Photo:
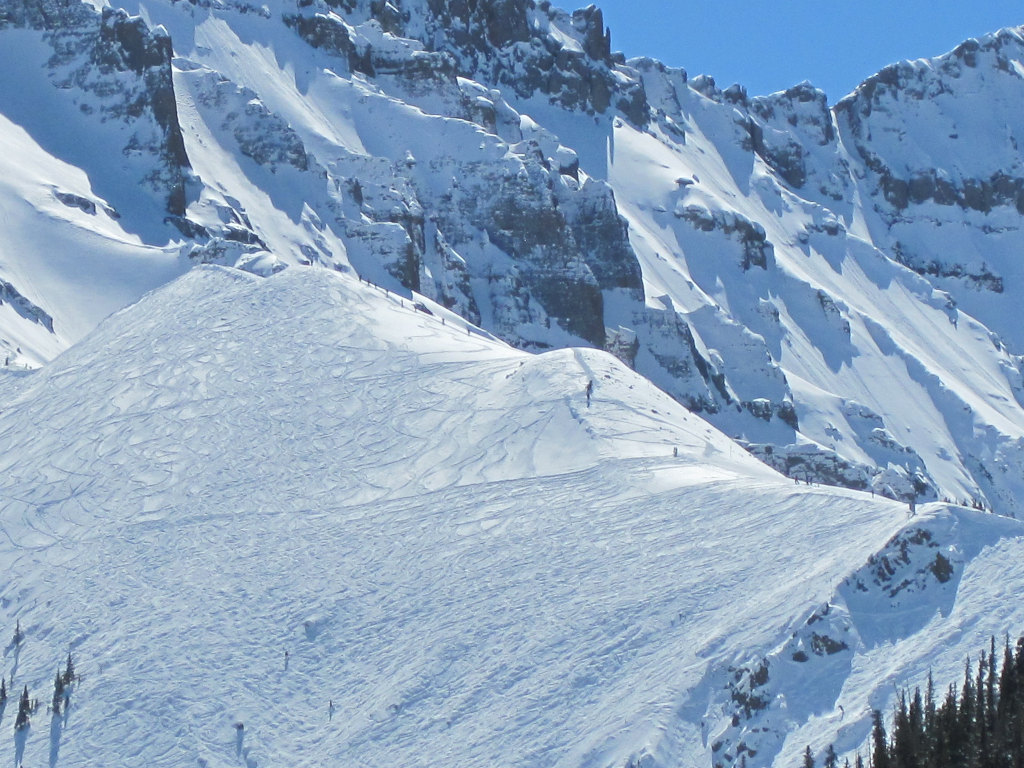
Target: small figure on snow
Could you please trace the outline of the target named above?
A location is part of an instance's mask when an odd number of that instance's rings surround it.
[[[329,720],[332,720],[333,718],[334,709],[333,700],[329,700]]]
[[[587,402],[587,406],[589,407],[591,403],[591,399],[593,391],[594,385],[593,380],[589,380],[585,391]]]

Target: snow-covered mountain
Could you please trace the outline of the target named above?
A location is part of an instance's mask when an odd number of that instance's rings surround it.
[[[429,2],[150,3],[114,10],[66,0],[3,3],[0,83],[5,203],[3,340],[8,360],[33,365],[47,361],[110,312],[199,262],[228,264],[266,275],[290,265],[317,263],[353,272],[393,290],[426,295],[521,349],[536,350],[582,345],[605,348],[773,465],[794,476],[876,491],[897,498],[954,499],[1016,515],[1021,487],[1021,335],[1011,308],[1022,289],[1015,264],[1024,189],[1018,171],[1023,39],[1014,29],[963,45],[945,57],[888,67],[829,110],[825,95],[806,84],[766,97],[749,98],[738,85],[722,92],[710,78],[614,55],[598,8],[568,13],[526,0],[469,5]],[[41,229],[53,242],[40,250]]]
[[[965,654],[1024,620],[1024,607],[1010,596],[1024,586],[1024,526],[1004,517],[932,503],[908,519],[905,505],[861,492],[798,485],[769,469],[606,352],[575,349],[530,355],[487,337],[435,305],[418,309],[399,297],[317,266],[264,278],[203,266],[114,316],[40,372],[9,381],[0,426],[1,567],[0,616],[12,636],[17,622],[25,638],[4,648],[4,675],[45,703],[69,648],[81,677],[59,717],[39,708],[28,731],[11,736],[12,703],[0,718],[0,752],[13,751],[19,764],[204,766],[299,764],[666,766],[795,764],[804,748],[855,750],[867,737],[871,707],[885,707],[897,682],[958,678]],[[590,406],[580,382],[595,381]]]
[[[530,0],[272,0],[132,0],[117,7],[71,0],[0,0],[0,352],[5,359],[0,416],[3,586],[0,621],[22,621],[28,636],[4,655],[6,673],[39,691],[71,643],[86,675],[69,714],[15,742],[33,762],[144,765],[393,762],[404,765],[795,765],[805,746],[856,750],[899,684],[957,677],[965,656],[1022,624],[1006,597],[1022,586],[1017,522],[964,509],[976,505],[1013,518],[1024,511],[1024,337],[1016,320],[1024,192],[1016,134],[1024,129],[1024,36],[1008,29],[937,58],[889,66],[832,107],[809,83],[759,98],[648,59],[623,60],[594,6],[570,13]]]

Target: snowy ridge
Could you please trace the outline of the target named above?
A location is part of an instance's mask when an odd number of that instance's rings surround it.
[[[837,705],[845,705],[843,747],[853,749],[867,729],[867,707],[884,701],[894,651],[925,659],[942,633],[961,632],[934,672],[959,672],[962,651],[1022,619],[1013,603],[995,614],[979,593],[997,567],[1005,590],[1022,583],[1020,525],[997,517],[936,507],[909,522],[902,505],[850,491],[810,488],[775,474],[605,353],[564,351],[533,357],[480,336],[449,314],[427,314],[380,290],[323,270],[290,270],[266,280],[208,267],[190,274],[117,315],[10,395],[1,417],[3,568],[11,577],[0,594],[2,625],[21,624],[27,640],[4,655],[4,672],[44,701],[53,666],[71,646],[82,680],[63,719],[36,713],[21,756],[27,764],[57,754],[57,765],[97,765],[126,760],[150,765],[320,763],[394,760],[403,764],[708,765],[737,706],[720,684],[729,668],[772,651],[826,602],[846,604],[855,624],[840,670],[828,674],[835,701],[799,700],[799,662],[790,662],[767,712],[789,711],[757,745],[783,765],[806,744],[835,740]],[[880,618],[856,598],[859,580],[875,590],[870,564],[921,530],[933,537],[904,564],[913,573],[942,551],[957,575],[937,588],[924,579],[921,594]],[[899,615],[910,616],[890,638],[876,635]],[[589,409],[582,388],[590,375],[596,383]],[[216,411],[222,430],[203,429]],[[838,608],[825,620],[835,636]]]
[[[769,477],[773,474],[635,374],[627,387],[611,380],[622,376],[621,366],[602,352],[562,350],[535,358],[486,339],[458,317],[422,313],[410,303],[372,288],[384,301],[372,302],[346,286],[356,281],[319,270],[285,272],[267,286],[246,274],[198,269],[109,322],[123,328],[112,365],[97,367],[78,360],[104,345],[90,337],[45,370],[7,411],[18,420],[41,423],[54,418],[71,443],[92,444],[87,458],[77,446],[66,464],[42,446],[34,457],[11,458],[26,474],[7,467],[21,490],[13,494],[34,509],[49,493],[38,477],[38,465],[56,462],[65,471],[85,475],[112,450],[110,460],[130,461],[137,452],[122,453],[123,446],[145,446],[162,434],[170,441],[181,426],[160,416],[185,411],[197,432],[206,418],[229,427],[206,437],[199,453],[182,448],[165,457],[138,454],[153,465],[145,477],[136,479],[137,495],[120,484],[89,514],[103,518],[167,503],[160,490],[191,495],[179,479],[206,475],[217,457],[247,467],[259,465],[274,445],[279,459],[262,465],[259,481],[278,495],[283,485],[308,483],[308,473],[322,465],[328,450],[306,434],[308,398],[319,401],[323,387],[334,386],[317,408],[320,433],[344,438],[344,456],[333,446],[336,475],[321,476],[322,493],[355,501],[415,495],[435,488],[573,471],[604,457],[622,459],[670,455],[673,447],[695,450],[711,438],[713,455],[736,454],[731,463]],[[596,398],[630,411],[624,431],[612,428],[616,420],[604,407],[605,429],[570,452],[534,455],[540,435],[590,435],[583,387],[593,379]],[[107,393],[102,405],[89,414],[55,413],[44,393],[84,388]],[[422,374],[422,401],[382,386],[388,375],[381,365],[392,365],[397,378]],[[267,452],[242,458],[232,447],[237,433],[270,436]],[[189,349],[204,332],[223,342],[216,353],[184,354],[180,363],[163,350]],[[145,319],[152,304],[177,308],[173,313],[154,313],[142,328],[129,328],[121,315]],[[653,405],[648,413],[635,413],[628,401],[635,393]],[[191,298],[206,295],[202,318],[190,312]],[[231,370],[218,357],[237,356],[249,369]],[[430,392],[439,376],[449,381],[437,393]],[[362,385],[362,367],[376,374]],[[364,426],[359,432],[345,426],[349,419]],[[617,436],[611,447],[605,445],[604,432]],[[240,486],[238,504],[253,490]],[[351,391],[336,389],[341,382],[350,382]],[[465,441],[451,440],[459,432],[468,435]],[[289,460],[281,450],[295,450]],[[18,440],[17,429],[7,439]]]
[[[780,752],[785,756],[776,764],[788,764],[799,759],[807,743],[821,756],[831,743],[840,755],[862,747],[869,729],[867,708],[883,709],[891,692],[884,690],[885,681],[920,681],[923,663],[931,670],[933,646],[925,653],[919,647],[920,633],[929,632],[955,611],[960,581],[984,548],[998,546],[1003,538],[1020,538],[1020,524],[996,522],[968,510],[932,505],[920,518],[909,523],[861,567],[842,579],[837,590],[789,638],[763,656],[728,669],[729,676],[722,688],[729,695],[718,702],[720,720],[709,727],[714,765],[729,765],[745,755],[749,764],[769,764]],[[884,653],[910,653],[916,658],[911,673],[904,667],[893,677],[892,667],[885,669],[881,684],[865,698],[863,673],[879,660],[871,658],[884,649]],[[956,675],[955,666],[941,673],[948,678]]]

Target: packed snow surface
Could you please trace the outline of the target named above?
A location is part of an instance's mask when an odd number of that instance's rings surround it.
[[[203,266],[120,312],[46,368],[7,382],[0,422],[0,630],[12,635],[18,621],[26,639],[5,646],[2,671],[16,695],[24,684],[42,703],[28,732],[11,737],[16,698],[0,718],[0,747],[19,764],[60,766],[487,765],[555,766],[710,765],[715,744],[732,738],[738,673],[768,657],[773,697],[761,724],[773,733],[755,764],[792,765],[806,743],[855,749],[867,734],[870,706],[886,706],[896,684],[917,683],[931,666],[937,680],[956,679],[966,653],[1024,624],[1023,526],[994,516],[933,504],[909,519],[906,506],[855,492],[801,485],[775,474],[605,352],[568,349],[531,357],[491,339],[435,305],[420,306],[327,269],[292,269],[266,280],[223,268]],[[798,663],[785,654],[822,608],[849,651]],[[892,556],[906,583],[891,597],[872,581],[867,561],[897,535],[911,536],[908,557]],[[62,717],[46,715],[53,673],[71,650],[81,678]],[[925,568],[938,551],[950,559],[954,576],[941,584]]]

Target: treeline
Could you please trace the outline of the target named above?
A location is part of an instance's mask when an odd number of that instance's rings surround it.
[[[881,711],[874,711],[868,768],[1024,768],[1024,636],[1012,648],[1007,638],[1001,651],[997,650],[994,637],[987,652],[983,651],[976,666],[968,659],[962,684],[949,686],[938,702],[930,674],[924,694],[917,687],[912,694],[905,690],[899,695],[890,725],[891,733],[887,733]],[[830,746],[822,762],[823,768],[838,768],[835,750]],[[813,768],[815,761],[809,746],[804,755],[803,768]],[[854,768],[865,768],[865,758],[858,754],[855,758]]]

